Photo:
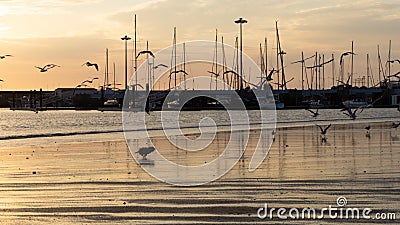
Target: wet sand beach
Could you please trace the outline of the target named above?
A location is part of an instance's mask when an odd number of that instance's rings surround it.
[[[347,207],[371,208],[373,213],[380,212],[397,213],[396,217],[400,219],[400,131],[392,129],[390,122],[385,123],[369,123],[372,127],[370,137],[366,137],[364,127],[368,124],[362,123],[332,125],[327,135],[328,139],[326,143],[321,143],[318,126],[309,126],[278,129],[268,156],[256,171],[250,173],[247,168],[255,144],[250,136],[249,149],[234,168],[222,178],[209,184],[193,187],[178,187],[160,182],[143,171],[133,158],[124,141],[82,143],[47,146],[37,146],[2,149],[0,153],[0,224],[198,224],[339,224],[398,224],[399,220],[331,219],[326,217],[320,220],[303,220],[259,219],[256,211],[267,203],[269,207],[299,208],[312,207],[319,210],[330,205],[337,206],[336,200],[343,195],[347,200]],[[226,143],[228,133],[221,132],[212,144],[208,153],[187,155],[178,154],[178,150],[163,143],[167,142],[162,138],[155,138],[155,143],[167,145],[165,153],[173,160],[178,162],[207,161],[218,153]],[[257,135],[257,131],[252,131],[250,135]]]

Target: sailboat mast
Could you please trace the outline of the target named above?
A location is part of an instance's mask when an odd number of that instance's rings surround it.
[[[389,46],[388,61],[387,63],[388,67],[388,72],[387,76],[390,76],[391,74],[391,62],[390,64],[391,58],[391,40],[389,40]]]
[[[177,67],[176,69],[177,63],[177,59],[176,44],[176,27],[174,27],[174,38],[173,42],[174,56],[174,86],[175,84],[174,88],[176,88],[177,84]]]
[[[277,77],[278,83],[277,81],[278,89],[279,91],[280,89],[280,75],[279,58],[279,40],[278,29],[277,20],[276,22],[276,60],[277,66],[276,64],[277,68]]]
[[[116,90],[116,70],[115,63],[113,63],[113,90]]]
[[[334,54],[332,52],[332,60],[333,58],[332,65],[332,86],[335,86],[335,68],[334,70],[335,66]]]
[[[353,85],[354,65],[354,41],[352,41],[351,44],[352,44],[351,49],[352,54],[351,55],[351,76],[350,80],[351,78],[351,83],[349,84]]]
[[[216,29],[215,44],[215,73],[218,74],[218,29]],[[219,76],[215,75],[216,91],[218,88],[218,77]]]
[[[186,54],[185,41],[183,44],[183,68],[184,74],[183,72],[184,80],[184,90],[187,90],[186,81]]]
[[[369,62],[369,55],[367,52],[367,86],[369,89],[370,84],[369,86],[370,82],[370,77]]]
[[[135,66],[134,71],[135,69],[135,90],[136,90],[138,83],[137,66],[137,56],[136,58],[137,54],[137,26],[136,13],[134,16],[134,54]]]

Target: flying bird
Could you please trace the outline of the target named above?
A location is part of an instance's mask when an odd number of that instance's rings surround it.
[[[330,60],[318,65],[307,67],[305,68],[309,69],[321,67],[326,64],[330,63],[334,61],[334,59],[330,59]]]
[[[388,63],[392,63],[396,62],[400,63],[400,60],[398,59],[394,59],[396,60],[389,60]]]
[[[400,125],[400,123],[397,123],[393,122],[392,124],[392,128],[395,129],[397,129]]]
[[[314,115],[312,115],[315,119],[315,117],[319,116],[319,113],[317,108],[316,111],[314,111],[310,109],[305,109]]]
[[[209,73],[216,76],[216,77],[220,76],[219,73],[214,72],[212,71],[208,71],[208,73]]]
[[[160,67],[163,67],[168,68],[168,66],[164,64],[159,64],[157,65],[152,68],[157,69]]]
[[[395,77],[399,79],[400,79],[400,75],[399,77],[400,74],[400,71],[392,75],[386,77],[388,78]]]
[[[139,52],[137,56],[136,57],[137,59],[140,55],[144,54],[148,54],[154,58],[155,58],[154,54],[150,51],[149,50],[145,50],[140,52]]]
[[[86,80],[81,83],[83,84],[88,83],[92,84],[94,81],[95,80],[99,79],[100,78],[96,77],[90,80]]]
[[[357,55],[353,52],[349,52],[351,51],[343,53],[342,54],[340,58],[340,65],[342,65],[343,59],[344,56],[351,55]]]
[[[99,71],[99,67],[98,64],[94,63],[92,63],[88,61],[88,62],[85,63],[81,66],[85,66],[86,64],[87,67],[91,67],[91,66],[95,67],[96,70]]]
[[[48,70],[56,67],[61,67],[55,64],[48,64],[43,67],[41,67],[35,66],[35,68],[39,69],[41,73],[47,72]]]
[[[348,107],[346,107],[340,111],[344,112],[342,113],[350,117],[351,120],[355,120],[357,117],[357,115],[356,114],[359,109],[361,109],[361,107],[356,109],[353,111],[352,112],[352,108]]]
[[[333,124],[329,124],[327,127],[323,128],[323,127],[319,125],[315,125],[318,126],[320,128],[321,134],[321,140],[322,142],[326,142],[327,140],[326,135],[328,130],[331,126]]]
[[[315,55],[313,55],[311,56],[306,58],[302,60],[291,62],[291,64],[302,63],[303,63],[307,60],[315,57]]]
[[[137,153],[141,155],[143,160],[147,160],[147,155],[153,152],[156,149],[153,147],[144,147],[140,148],[137,152],[134,153]]]
[[[183,74],[188,75],[188,73],[186,71],[182,70],[177,70],[176,71],[172,71],[170,72],[170,76],[174,73],[176,74],[181,73],[185,73]]]
[[[13,56],[8,54],[6,55],[2,55],[1,54],[0,59],[5,59],[7,57],[11,57]]]

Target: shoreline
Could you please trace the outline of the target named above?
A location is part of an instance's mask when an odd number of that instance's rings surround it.
[[[278,129],[268,156],[257,170],[253,172],[248,171],[248,165],[254,144],[250,138],[249,149],[237,165],[223,177],[211,183],[194,187],[178,187],[163,183],[150,176],[140,168],[127,148],[125,141],[116,141],[89,143],[61,144],[57,146],[36,146],[15,148],[1,151],[0,190],[0,220],[12,224],[26,223],[33,224],[48,224],[52,223],[75,224],[79,223],[96,224],[120,224],[133,223],[138,224],[221,223],[230,224],[234,223],[249,224],[264,223],[270,220],[262,220],[257,217],[257,210],[266,203],[271,207],[298,207],[314,207],[318,209],[336,204],[336,200],[340,195],[348,198],[348,207],[369,207],[376,211],[400,213],[400,204],[398,200],[400,193],[400,133],[391,129],[387,123],[376,123],[372,125],[370,138],[365,137],[364,123],[333,125],[327,135],[328,139],[327,143],[321,143],[319,137],[319,127],[311,126]],[[217,151],[222,150],[228,133],[221,132],[212,146],[211,152],[194,154],[190,157],[178,154],[176,149],[165,146],[167,157],[182,162],[208,159]],[[327,224],[342,222],[358,222],[372,225],[374,221],[358,220],[349,221],[325,219],[313,221],[307,220],[283,221],[275,218],[272,223]],[[157,138],[157,144],[163,144],[163,138]],[[147,157],[152,160],[152,154]]]

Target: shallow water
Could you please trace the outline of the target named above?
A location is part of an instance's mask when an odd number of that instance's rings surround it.
[[[122,112],[76,111],[44,111],[37,114],[29,111],[12,111],[5,109],[0,109],[0,148],[14,147],[18,146],[49,145],[60,143],[103,141],[119,140],[123,139]],[[400,120],[400,113],[395,109],[378,109],[372,108],[364,110],[359,116],[358,120],[352,121],[338,110],[328,109],[321,109],[319,117],[313,118],[310,113],[304,110],[281,110],[276,112],[277,123],[276,127],[289,127],[319,124],[340,123],[356,123],[370,121],[395,121]],[[180,126],[189,129],[197,128],[199,123],[202,118],[207,117],[212,118],[219,127],[229,127],[230,122],[229,117],[226,113],[219,111],[202,111],[198,112],[181,112],[180,117]],[[162,128],[160,120],[160,112],[152,112],[148,118],[147,128],[158,130]],[[256,111],[248,111],[250,122],[256,124],[260,123],[259,113]]]
[[[0,174],[0,222],[7,224],[203,224],[340,224],[380,224],[377,220],[334,220],[326,218],[319,220],[301,220],[259,219],[256,214],[258,209],[266,203],[271,207],[299,208],[312,207],[319,211],[329,205],[335,206],[338,197],[343,196],[349,201],[347,207],[370,208],[375,212],[395,212],[400,218],[400,133],[390,128],[390,122],[386,123],[367,123],[372,126],[370,138],[366,137],[363,123],[333,125],[327,135],[328,139],[327,143],[321,143],[318,128],[314,126],[278,129],[275,140],[267,158],[255,172],[249,172],[247,168],[255,143],[250,139],[249,148],[236,166],[221,179],[205,185],[194,187],[177,187],[163,183],[153,178],[143,171],[134,160],[124,141],[81,143],[43,147],[39,146],[7,149],[0,152],[1,167]],[[164,146],[164,154],[170,159],[180,163],[204,162],[216,156],[227,142],[229,133],[219,133],[208,152],[199,152],[191,154],[180,154],[179,150],[169,145],[164,145],[165,140],[156,137],[156,143]],[[382,221],[386,224],[398,224],[400,220]],[[149,154],[148,160],[157,160]]]

